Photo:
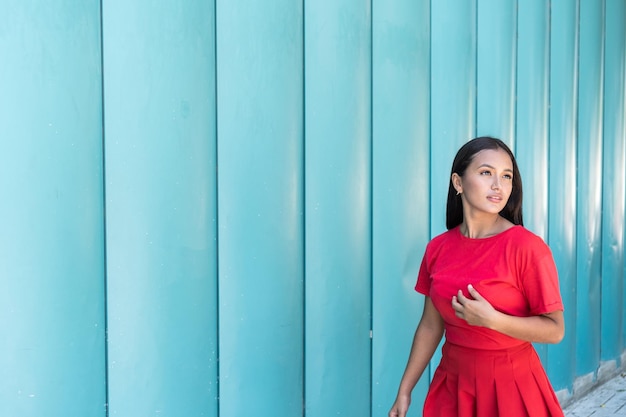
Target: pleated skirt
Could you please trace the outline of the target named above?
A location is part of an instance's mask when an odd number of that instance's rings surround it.
[[[436,370],[424,404],[423,417],[563,417],[564,415],[555,394],[533,346],[529,343],[509,349],[497,350],[482,350],[463,347],[446,342],[443,347],[441,362]]]

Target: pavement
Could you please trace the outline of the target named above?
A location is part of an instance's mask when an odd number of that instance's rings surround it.
[[[564,410],[565,417],[626,417],[626,372],[623,372],[595,388],[583,397],[567,406]]]

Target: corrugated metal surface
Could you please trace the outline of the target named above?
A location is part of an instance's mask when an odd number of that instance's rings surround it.
[[[605,361],[612,360],[625,349],[625,307],[624,284],[626,260],[624,251],[626,166],[626,101],[624,96],[626,89],[626,37],[625,33],[626,17],[626,5],[623,1],[606,0],[604,89],[603,130],[603,160],[602,237],[601,332],[601,359]]]
[[[431,168],[430,159],[430,0],[406,0],[402,2],[373,2],[373,76],[372,180],[372,263],[372,323],[373,328],[372,355],[372,416],[385,416],[395,395],[418,319],[423,307],[423,297],[417,297],[413,289],[422,253],[429,237],[430,224],[429,185]],[[422,378],[412,400],[421,405],[427,389],[428,379]]]
[[[303,124],[302,4],[281,0],[269,5],[263,2],[217,2],[217,46],[218,182],[219,346],[220,416],[280,415],[301,415],[303,392],[303,289],[304,285],[303,220]]]
[[[605,15],[604,3],[591,0],[583,0],[580,4],[579,62],[577,142],[577,182],[576,265],[577,270],[576,301],[576,362],[575,375],[584,375],[593,372],[598,365],[600,359],[601,321],[601,299],[600,284],[602,280],[602,174],[603,160],[602,155],[603,135],[602,114],[603,116],[604,42],[603,32]]]
[[[102,12],[103,29],[105,169],[108,353],[108,410],[110,415],[127,416],[154,415],[197,415],[200,408],[205,415],[217,416],[217,339],[216,272],[215,109],[213,8],[204,1],[165,2],[127,1],[104,1]]]
[[[572,390],[574,378],[595,373],[600,365],[617,361],[626,346],[625,268],[626,144],[626,6],[622,0],[542,1],[455,0],[323,1],[133,1],[45,2],[4,0],[0,24],[0,274],[1,280],[0,415],[127,416],[384,416],[393,400],[424,300],[412,290],[425,243],[444,229],[446,187],[452,158],[460,144],[477,135],[500,136],[515,149],[524,180],[526,226],[549,241],[557,262],[566,309],[567,334],[560,346],[537,346],[556,390]],[[428,381],[425,377],[416,388],[411,416],[419,416]]]
[[[67,8],[67,2],[54,0],[46,2],[14,0],[2,2],[0,17],[0,387],[0,416],[93,416],[104,415],[106,399],[105,357],[103,188],[102,181],[101,56],[98,1],[84,1]]]
[[[371,354],[371,189],[371,9],[370,2],[343,0],[305,2],[304,62],[305,118],[305,209],[303,218],[305,226],[305,318],[305,414],[314,417],[337,415],[370,415],[370,401],[350,401],[345,399],[370,398]]]
[[[550,35],[550,95],[548,163],[548,219],[547,240],[552,250],[559,273],[563,302],[566,307],[564,316],[568,326],[576,321],[576,217],[577,213],[576,196],[576,133],[578,70],[578,3],[567,0],[555,0],[551,2]],[[562,343],[548,346],[547,368],[554,386],[563,388],[574,376],[575,332],[568,330]],[[526,196],[532,198],[532,194]]]

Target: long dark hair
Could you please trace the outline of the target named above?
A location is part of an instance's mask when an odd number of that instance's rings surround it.
[[[491,137],[479,137],[469,141],[462,146],[457,153],[452,166],[450,177],[446,211],[446,227],[449,230],[459,225],[463,222],[463,209],[461,197],[453,186],[451,176],[455,173],[462,177],[476,154],[481,151],[486,149],[495,150],[502,149],[510,156],[513,166],[512,192],[507,202],[500,215],[516,225],[523,225],[522,204],[522,181],[516,160],[511,150],[504,142],[499,139]]]

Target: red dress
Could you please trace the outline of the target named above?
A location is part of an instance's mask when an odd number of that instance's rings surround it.
[[[424,406],[423,417],[563,417],[563,412],[532,344],[483,327],[472,326],[456,316],[450,302],[459,289],[468,297],[467,285],[472,284],[475,289],[498,310],[509,315],[530,316],[563,310],[556,269],[551,251],[542,239],[521,226],[515,226],[497,235],[481,239],[471,239],[462,235],[457,227],[437,236],[428,244],[420,269],[415,289],[430,298],[444,320],[446,341],[442,350],[442,359],[433,377]]]

